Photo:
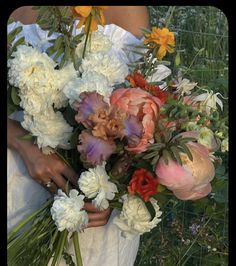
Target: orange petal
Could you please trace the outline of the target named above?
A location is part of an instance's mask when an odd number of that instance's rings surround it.
[[[75,6],[74,9],[76,12],[77,13],[83,17],[88,17],[92,10],[92,6]]]
[[[158,50],[156,55],[158,60],[162,60],[162,59],[166,54],[166,47],[164,46],[160,46],[160,48]]]
[[[77,27],[78,29],[82,27],[84,24],[86,20],[86,18],[82,18],[79,20],[79,24],[78,22]]]

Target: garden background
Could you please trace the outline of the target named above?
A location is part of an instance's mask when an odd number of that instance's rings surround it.
[[[212,193],[207,197],[197,201],[181,201],[174,197],[167,199],[163,199],[163,206],[161,203],[163,213],[161,226],[158,226],[149,233],[144,234],[141,238],[141,242],[135,266],[141,266],[145,265],[154,266],[223,266],[228,265],[228,156],[218,151],[218,155],[222,157],[222,164],[218,164],[216,168],[216,175],[212,183]],[[152,26],[167,27],[176,34],[176,49],[175,54],[170,57],[172,61],[171,68],[173,70],[172,66],[182,70],[184,76],[205,89],[220,92],[223,97],[227,98],[228,94],[228,24],[227,19],[223,12],[216,7],[208,6],[148,6]],[[223,111],[219,113],[218,123],[228,122],[228,103],[226,99],[221,98],[224,105]]]

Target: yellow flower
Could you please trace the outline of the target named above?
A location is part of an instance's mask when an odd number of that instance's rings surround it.
[[[166,54],[166,52],[172,53],[174,52],[175,40],[174,33],[169,31],[169,29],[165,28],[161,29],[156,27],[153,27],[151,33],[149,33],[145,34],[145,37],[144,44],[148,44],[151,48],[155,48],[157,49],[156,56],[158,60],[162,60],[162,59]]]
[[[90,19],[91,21],[90,30],[88,31],[95,31],[99,28],[98,27],[99,24],[103,26],[105,24],[105,20],[104,13],[103,15],[104,10],[108,8],[107,6],[74,6],[72,9],[72,11],[75,16],[78,16],[80,20],[77,26],[77,28],[81,28],[84,24],[85,26],[85,32],[87,33],[89,27]]]

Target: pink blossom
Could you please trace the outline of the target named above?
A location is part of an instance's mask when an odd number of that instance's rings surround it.
[[[148,145],[153,142],[153,136],[156,122],[158,118],[159,112],[159,108],[162,104],[160,99],[139,88],[122,88],[114,91],[111,96],[110,101],[111,105],[116,105],[120,109],[138,118],[142,123],[143,128],[143,132],[142,137],[138,145],[134,146],[127,145],[126,149],[133,152],[138,153],[145,151]]]
[[[168,164],[166,164],[163,158],[160,159],[156,167],[156,173],[159,179],[160,184],[165,185],[168,189],[172,190],[176,197],[182,200],[193,200],[201,198],[206,196],[211,192],[211,188],[210,181],[214,178],[215,172],[214,165],[210,159],[208,150],[203,145],[196,143],[187,143],[187,145],[191,152],[193,157],[193,162],[188,158],[186,154],[181,154],[181,157],[183,165],[182,166],[172,159],[168,159]]]

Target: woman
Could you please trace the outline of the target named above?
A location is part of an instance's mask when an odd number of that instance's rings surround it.
[[[50,195],[49,192],[54,193],[59,188],[64,189],[67,181],[77,184],[78,175],[69,167],[55,154],[49,155],[45,155],[39,150],[38,146],[29,141],[19,138],[27,133],[20,125],[21,113],[15,113],[8,121],[8,178],[8,228],[11,228],[20,221],[23,217],[39,207]],[[138,248],[139,241],[138,237],[131,242],[121,237],[118,229],[111,223],[112,217],[111,210],[100,211],[93,207],[91,203],[86,203],[85,208],[89,214],[89,220],[88,227],[80,236],[81,250],[84,266],[93,266],[98,265],[111,266],[130,266],[134,263]],[[106,27],[108,31],[116,31],[122,34],[123,40],[127,39],[129,43],[138,42],[141,36],[141,32],[140,28],[149,28],[149,19],[146,7],[142,6],[111,6],[105,11]],[[23,23],[23,31],[30,44],[32,36],[35,32],[41,36],[46,35],[39,27],[35,25],[37,14],[30,6],[24,6],[14,11],[11,16],[16,21]],[[9,27],[14,29],[14,23]],[[63,260],[60,265],[64,265]]]

